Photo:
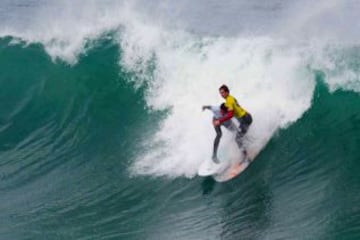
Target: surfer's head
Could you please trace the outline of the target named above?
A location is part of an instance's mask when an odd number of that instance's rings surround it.
[[[223,103],[220,105],[220,109],[222,113],[227,113],[228,110],[226,106],[225,107],[225,103]]]
[[[226,98],[229,94],[229,88],[224,84],[220,86],[219,91],[220,95],[224,98]]]

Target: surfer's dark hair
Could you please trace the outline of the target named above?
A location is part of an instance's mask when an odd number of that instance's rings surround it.
[[[228,86],[227,86],[224,84],[220,86],[219,90],[223,90],[227,92],[228,94],[230,92]]]
[[[225,112],[229,111],[228,110],[226,106],[225,107],[225,103],[223,103],[220,105],[220,109]]]

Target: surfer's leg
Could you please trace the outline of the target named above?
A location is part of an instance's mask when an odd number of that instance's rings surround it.
[[[238,130],[235,137],[235,141],[239,149],[242,149],[242,152],[245,158],[246,158],[247,154],[247,152],[245,148],[243,148],[243,141],[245,133],[241,132],[240,128],[239,131]]]
[[[235,137],[235,140],[239,148],[241,148],[243,144],[243,138],[244,134],[242,133],[240,129],[239,128],[239,132],[238,130]]]
[[[221,136],[222,136],[222,132],[220,126],[214,126],[214,128],[216,132],[216,136],[214,140],[213,153],[212,157],[213,161],[217,163],[219,162],[217,158],[217,152]]]
[[[225,121],[222,125],[227,128],[230,132],[237,132],[238,130],[238,129],[234,122],[230,119],[230,120]]]
[[[240,125],[239,126],[238,130],[236,134],[235,140],[239,148],[241,148],[243,145],[243,139],[250,126],[252,122],[252,118],[250,114],[247,113],[244,117],[236,119],[238,120]]]
[[[252,117],[248,112],[246,115],[239,119],[238,119],[240,123],[240,126],[239,126],[241,130],[241,132],[245,135],[248,130],[248,129],[252,122]]]

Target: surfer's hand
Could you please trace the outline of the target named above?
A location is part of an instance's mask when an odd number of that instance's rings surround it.
[[[220,121],[216,119],[214,120],[213,121],[213,125],[216,126],[220,125]]]

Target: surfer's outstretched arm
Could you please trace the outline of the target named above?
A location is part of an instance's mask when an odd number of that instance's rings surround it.
[[[206,109],[211,110],[211,106],[209,105],[203,105],[202,107],[202,111],[204,111]]]

